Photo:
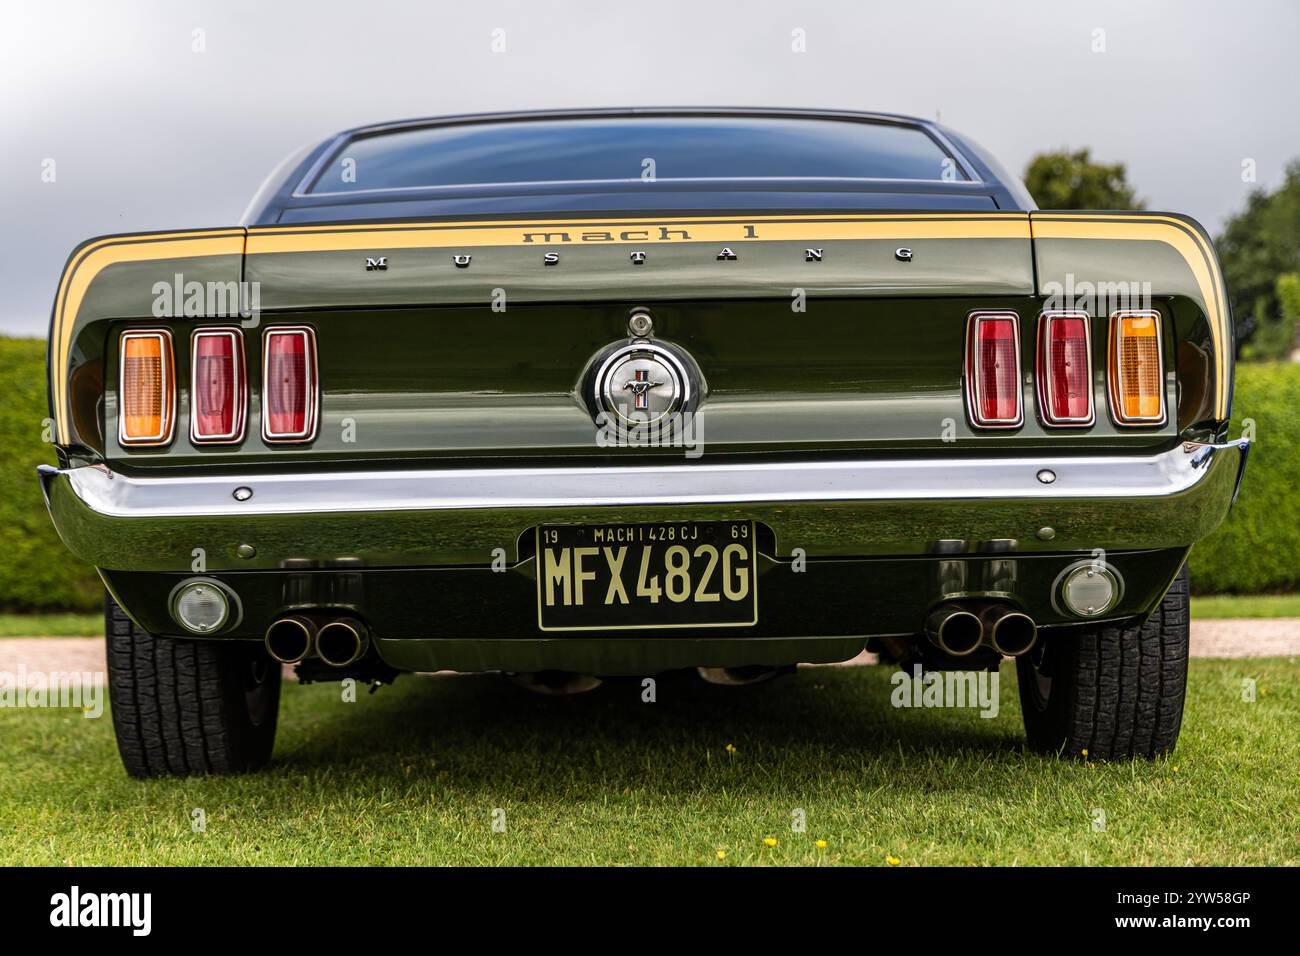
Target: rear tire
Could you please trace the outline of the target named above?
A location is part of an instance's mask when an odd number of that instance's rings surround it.
[[[1091,759],[1152,758],[1172,752],[1179,734],[1185,699],[1190,634],[1189,619],[1188,572],[1184,566],[1150,619],[1140,626],[1097,625],[1081,628],[1075,633],[1047,639],[1029,653],[1017,658],[1018,685],[1029,746],[1041,751]]]
[[[129,775],[139,778],[233,773],[256,769],[269,761],[275,736],[281,681],[280,666],[267,655],[260,643],[238,640],[194,640],[157,637],[137,627],[109,594],[105,596],[105,618],[109,691],[114,728],[121,758]]]

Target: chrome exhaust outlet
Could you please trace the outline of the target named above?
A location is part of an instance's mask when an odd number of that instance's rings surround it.
[[[316,634],[315,641],[316,655],[326,664],[333,667],[344,667],[360,659],[366,652],[369,646],[368,630],[360,621],[346,616],[328,622],[321,626]]]
[[[1017,657],[1026,653],[1035,645],[1037,638],[1037,626],[1030,616],[1007,605],[992,604],[985,608],[981,615],[987,645],[1004,656]]]
[[[312,655],[316,641],[318,628],[315,620],[305,614],[293,614],[276,620],[267,628],[264,638],[264,645],[267,652],[272,658],[283,664],[295,664]]]
[[[944,604],[935,609],[929,617],[926,627],[927,634],[932,643],[950,656],[961,657],[974,653],[982,643],[984,630],[980,617],[971,611],[954,604]]]

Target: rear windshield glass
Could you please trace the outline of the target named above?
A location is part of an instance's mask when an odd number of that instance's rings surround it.
[[[679,117],[649,117],[497,122],[413,129],[358,138],[347,144],[314,181],[311,193],[484,184],[717,178],[816,177],[928,180],[963,178],[948,154],[921,128],[878,123],[811,119]]]

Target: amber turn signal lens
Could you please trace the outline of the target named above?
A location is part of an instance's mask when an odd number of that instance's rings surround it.
[[[1163,378],[1162,343],[1159,313],[1152,311],[1115,312],[1111,318],[1111,335],[1109,356],[1112,412],[1120,424],[1161,424],[1165,419]]]
[[[123,445],[162,445],[171,441],[174,423],[175,395],[174,370],[171,334],[165,330],[134,330],[123,333],[120,340],[119,411],[119,439]]]

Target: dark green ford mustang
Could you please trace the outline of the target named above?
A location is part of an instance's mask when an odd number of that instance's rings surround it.
[[[1029,740],[1036,747],[1098,757],[1151,756],[1173,748],[1181,721],[1188,648],[1187,553],[1230,509],[1247,448],[1227,441],[1234,335],[1219,267],[1203,229],[1169,213],[1038,212],[1020,184],[970,141],[928,122],[884,115],[762,110],[617,110],[450,118],[358,128],[291,157],[259,193],[240,227],[99,238],[74,250],[58,290],[50,334],[49,383],[60,464],[41,470],[49,508],[68,548],[99,568],[108,590],[108,649],[114,721],[127,770],[136,775],[243,770],[267,761],[273,741],[282,661],[308,679],[386,681],[402,671],[497,670],[564,687],[572,675],[643,675],[694,666],[716,681],[745,682],[801,662],[843,661],[868,648],[911,667],[979,670],[1016,656]]]

